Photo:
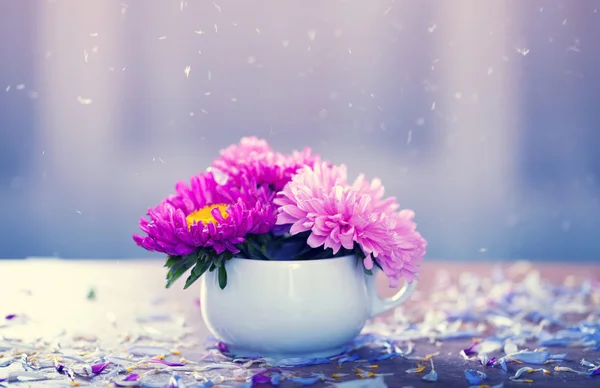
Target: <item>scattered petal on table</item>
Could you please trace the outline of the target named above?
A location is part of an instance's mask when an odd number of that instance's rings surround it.
[[[536,371],[533,368],[529,367],[523,367],[517,370],[512,378],[517,379],[521,377],[524,373],[532,373]]]
[[[543,364],[550,359],[550,353],[547,351],[537,351],[539,352],[531,351],[521,351],[523,352],[514,353],[508,356],[509,358],[520,361],[524,363],[531,364]]]
[[[464,373],[465,377],[469,383],[469,384],[474,385],[480,385],[483,380],[487,379],[487,375],[483,372],[471,369],[468,369],[464,371]]]
[[[172,375],[168,383],[168,384],[167,388],[186,388],[186,386],[183,382],[180,376],[175,374],[173,375]]]
[[[332,386],[338,388],[385,388],[389,387],[385,383],[384,378],[380,376],[375,378],[354,380],[338,383],[333,384]]]
[[[320,381],[321,379],[317,376],[315,377],[303,377],[305,378],[297,377],[291,377],[286,380],[288,380],[292,382],[307,386],[313,385]]]
[[[153,355],[160,354],[168,354],[171,352],[167,349],[162,347],[152,346],[135,345],[127,349],[127,352],[135,356]]]
[[[588,374],[588,373],[580,371],[574,370],[573,368],[562,366],[555,366],[554,369],[557,372],[564,372],[580,374]]]

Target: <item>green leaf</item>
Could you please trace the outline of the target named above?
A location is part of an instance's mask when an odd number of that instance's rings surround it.
[[[187,279],[185,284],[184,289],[187,289],[189,287],[203,275],[208,269],[211,265],[211,261],[199,259],[196,263],[195,267],[192,270],[190,275]]]
[[[212,272],[217,268],[214,263],[211,263],[209,271]]]
[[[178,261],[171,266],[169,271],[166,277],[167,282],[165,287],[168,288],[196,263],[198,255],[197,252],[193,254],[184,256]]]
[[[366,258],[366,256],[365,254],[358,243],[355,243],[354,245],[354,249],[356,256],[362,259]]]
[[[248,248],[249,258],[252,259],[266,260],[270,260],[266,253],[260,245],[255,241],[253,237],[248,237],[246,240],[246,244]]]
[[[182,259],[182,256],[173,256],[169,255],[168,257],[167,255],[167,260],[164,266],[170,268]]]
[[[372,270],[367,269],[363,267],[364,271],[365,274],[369,275],[373,275],[373,274]]]
[[[227,283],[227,274],[226,270],[225,265],[221,265],[223,266],[219,267],[218,278],[219,285],[221,289],[224,289],[226,287]]]

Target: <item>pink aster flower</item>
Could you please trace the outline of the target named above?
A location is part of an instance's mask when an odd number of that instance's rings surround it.
[[[312,166],[320,160],[319,156],[312,155],[309,147],[301,151],[294,151],[291,156],[274,151],[265,140],[254,137],[243,137],[239,144],[232,145],[220,152],[220,157],[213,161],[213,167],[226,175],[235,186],[246,177],[254,179],[258,185],[268,185],[273,191],[280,191],[296,172],[305,165]]]
[[[384,187],[380,179],[374,179],[369,182],[362,173],[356,179],[352,185],[352,188],[357,191],[371,196],[373,203],[373,210],[377,212],[383,212],[387,214],[393,213],[395,211],[399,208],[395,197],[384,198]]]
[[[399,280],[403,278],[410,282],[414,279],[419,269],[419,263],[423,258],[426,252],[427,242],[416,229],[416,225],[413,220],[414,214],[413,210],[404,209],[391,214],[391,221],[390,250],[385,252],[381,255],[376,257],[376,260],[388,278],[390,283],[390,287],[398,287]]]
[[[409,210],[395,211],[398,207],[394,199],[383,199],[383,188],[380,181],[366,182],[362,176],[352,185],[347,185],[346,166],[330,166],[326,164],[315,164],[314,169],[306,166],[294,176],[274,201],[278,208],[277,224],[291,224],[290,233],[294,235],[303,232],[310,231],[307,244],[314,248],[322,246],[326,249],[331,248],[334,255],[342,248],[353,249],[356,243],[366,256],[364,263],[366,269],[373,268],[373,258],[379,264],[388,277],[391,287],[397,287],[401,277],[411,281],[418,269],[417,263],[425,253],[425,241],[416,231],[416,227],[412,220],[414,213]]]
[[[177,194],[169,196],[153,209],[148,209],[149,220],[143,217],[140,221],[140,227],[147,236],[133,235],[136,244],[148,250],[161,252],[175,256],[191,254],[199,247],[212,247],[218,255],[226,250],[235,254],[240,251],[235,245],[244,242],[246,234],[265,234],[272,228],[276,220],[276,214],[271,201],[271,195],[251,181],[240,181],[240,187],[234,187],[228,184],[219,185],[211,172],[192,177],[190,187],[184,182],[179,182],[176,186]]]

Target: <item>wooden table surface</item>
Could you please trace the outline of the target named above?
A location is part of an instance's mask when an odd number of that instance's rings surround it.
[[[161,260],[86,260],[29,259],[25,260],[0,260],[0,333],[5,342],[24,345],[35,344],[41,349],[59,341],[65,350],[68,343],[87,344],[89,348],[106,352],[120,350],[133,345],[136,340],[140,343],[158,343],[181,352],[187,360],[198,360],[205,351],[205,339],[209,335],[202,321],[197,299],[199,291],[198,283],[185,291],[181,280],[168,290],[164,288],[165,269]],[[415,341],[414,356],[440,352],[433,360],[440,379],[436,383],[424,382],[421,378],[428,370],[420,374],[410,374],[405,371],[416,366],[417,362],[401,358],[377,362],[377,369],[369,369],[377,373],[394,373],[383,378],[389,387],[414,387],[435,385],[446,387],[469,387],[463,373],[466,368],[485,370],[489,378],[483,383],[492,385],[504,382],[505,387],[523,385],[507,379],[517,370],[517,365],[509,365],[509,373],[503,372],[499,367],[485,368],[471,360],[466,360],[458,354],[472,342],[470,338],[432,342],[425,340]],[[432,303],[431,294],[441,282],[469,282],[467,273],[489,276],[492,272],[491,264],[456,263],[431,261],[424,264],[418,289],[403,311],[420,310]],[[585,278],[600,280],[600,266],[570,264],[566,265],[550,264],[528,266],[524,263],[516,265],[512,263],[502,266],[510,276],[518,277],[538,271],[541,277],[556,283],[578,286]],[[600,386],[600,376],[589,377],[572,373],[557,373],[549,364],[550,376],[536,373],[533,378],[536,385],[549,387],[562,386],[567,383],[577,386]],[[313,372],[322,372],[328,376],[337,373],[348,373],[341,381],[357,378],[353,369],[365,364],[345,363],[339,368],[336,363],[292,369],[294,373],[309,376]],[[578,348],[553,348],[552,353],[568,353],[567,359],[562,365],[581,370],[579,362],[582,358],[593,361],[600,359],[600,352]],[[600,301],[597,294],[590,302],[589,311],[597,318],[600,313]],[[385,279],[380,279],[380,292],[385,296],[394,292],[386,287]],[[16,313],[16,318],[2,327],[3,316]],[[90,383],[104,386],[107,382],[99,377]],[[281,386],[300,386],[296,383],[285,382]],[[319,382],[314,387],[325,386],[329,383]],[[0,340],[0,359],[2,359],[2,340]],[[45,382],[35,382],[33,386],[42,386]],[[95,297],[87,298],[93,288]],[[378,351],[370,350],[370,355],[378,355]],[[0,377],[8,368],[0,368]],[[6,348],[4,356],[11,356]]]

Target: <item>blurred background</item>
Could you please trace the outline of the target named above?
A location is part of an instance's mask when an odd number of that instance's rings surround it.
[[[0,258],[55,256],[67,258],[124,258],[163,257],[136,247],[132,240],[140,216],[173,190],[175,182],[205,169],[221,149],[245,136],[265,137],[274,148],[286,152],[308,146],[335,163],[347,163],[351,177],[359,173],[383,179],[388,194],[397,196],[402,206],[414,209],[420,230],[429,242],[428,258],[451,260],[600,260],[600,44],[600,1],[507,1],[349,0],[345,1],[205,0],[4,0],[0,6]]]

